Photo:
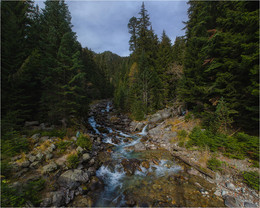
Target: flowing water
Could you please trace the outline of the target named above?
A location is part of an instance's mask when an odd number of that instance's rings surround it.
[[[95,116],[91,116],[88,120],[96,134],[100,135],[103,143],[107,143],[111,148],[109,149],[111,154],[97,171],[96,176],[105,184],[102,192],[96,193],[93,206],[104,207],[133,206],[199,206],[203,205],[212,206],[221,205],[213,200],[204,199],[194,184],[194,178],[190,179],[185,179],[184,166],[176,163],[170,153],[165,150],[148,150],[141,152],[134,151],[134,146],[141,142],[142,137],[147,136],[147,124],[142,131],[136,134],[132,134],[98,124],[95,120]],[[107,103],[106,108],[101,110],[102,115],[109,114],[111,103]],[[106,128],[108,133],[103,133],[99,131],[99,127]],[[201,185],[205,182],[200,181]],[[201,179],[195,179],[196,182]]]

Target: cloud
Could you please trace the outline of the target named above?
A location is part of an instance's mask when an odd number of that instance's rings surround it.
[[[109,50],[122,56],[129,56],[129,46],[128,42],[130,38],[127,26],[129,19],[133,16],[139,17],[138,13],[140,10],[142,2],[140,1],[67,1],[68,6],[72,17],[73,30],[77,33],[78,40],[83,47],[87,47],[98,53]],[[182,22],[187,20],[187,5],[185,1],[145,1],[145,6],[150,16],[151,23],[156,34],[160,37],[164,29],[173,43],[177,35],[178,36],[184,35],[184,31],[180,30],[185,26]],[[41,2],[37,2],[42,9],[45,5]]]

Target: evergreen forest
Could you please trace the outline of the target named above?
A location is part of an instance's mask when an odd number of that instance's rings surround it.
[[[123,119],[116,123],[116,113],[125,115],[134,122],[150,122],[151,116],[165,109],[178,109],[178,116],[184,118],[183,122],[200,121],[200,127],[196,126],[189,134],[184,130],[178,130],[179,146],[190,151],[196,146],[202,151],[219,152],[225,156],[241,160],[246,158],[259,169],[259,5],[259,1],[188,1],[188,19],[184,24],[185,35],[176,37],[173,44],[170,38],[173,34],[168,34],[164,29],[159,35],[154,32],[145,3],[140,2],[139,15],[131,17],[123,30],[128,30],[130,56],[122,57],[108,50],[98,54],[87,47],[83,47],[77,39],[77,35],[73,30],[69,8],[64,0],[46,0],[43,10],[33,0],[22,0],[20,1],[1,1],[1,172],[2,206],[17,207],[43,205],[41,200],[36,197],[31,199],[31,195],[36,195],[43,188],[44,180],[36,180],[23,187],[23,194],[17,195],[15,187],[9,185],[9,173],[15,170],[10,164],[11,158],[28,152],[33,148],[32,137],[38,133],[43,136],[60,138],[55,142],[60,156],[74,144],[85,150],[80,153],[71,152],[67,160],[69,170],[75,168],[80,162],[80,158],[85,152],[93,157],[97,138],[91,139],[90,128],[102,132],[102,126],[90,126],[90,117],[97,114],[91,107],[101,100],[109,100],[115,107],[114,114],[109,118],[113,125],[123,124]],[[249,187],[259,191],[259,174],[245,171],[240,175]],[[214,156],[206,164],[211,171],[220,171],[221,162]],[[42,123],[49,127],[45,131],[26,128],[36,121],[37,125]],[[65,139],[77,135],[76,143]],[[142,203],[128,204],[128,206],[142,206]],[[174,24],[174,20],[169,20],[169,24]],[[54,207],[63,205],[53,203]],[[41,149],[44,142],[38,145]],[[153,206],[164,206],[162,203]],[[112,151],[110,146],[106,152]],[[92,190],[89,186],[86,190]]]

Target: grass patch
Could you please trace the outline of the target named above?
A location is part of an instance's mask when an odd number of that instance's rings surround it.
[[[244,181],[248,186],[258,191],[259,191],[259,173],[257,172],[249,171],[251,172],[244,171],[242,175],[243,175]]]
[[[67,163],[69,168],[76,168],[79,163],[79,158],[77,154],[75,153],[70,154],[67,158]]]
[[[211,159],[207,161],[207,167],[212,170],[214,171],[218,171],[216,170],[220,171],[222,170],[221,168],[222,162],[219,160],[213,157],[212,159],[211,157]]]
[[[39,206],[39,205],[41,201],[39,197],[39,191],[41,191],[44,187],[45,181],[42,179],[40,179],[36,181],[32,181],[26,184],[16,188],[10,187],[8,183],[7,183],[3,180],[1,184],[1,207],[23,207],[25,206],[27,201],[29,201],[35,206]]]
[[[92,143],[88,135],[80,134],[78,138],[77,139],[77,143],[76,141],[77,146],[79,146],[87,150],[92,150]]]
[[[64,153],[67,149],[72,143],[71,141],[66,141],[60,140],[62,141],[59,141],[55,144],[57,145],[57,149],[58,149],[60,153]]]
[[[1,142],[1,151],[4,156],[6,156],[11,157],[21,153],[22,152],[28,152],[29,150],[30,143],[29,143],[28,139],[21,136],[15,131],[11,131],[13,132],[8,132],[2,137]]]

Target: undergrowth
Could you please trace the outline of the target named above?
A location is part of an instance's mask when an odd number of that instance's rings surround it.
[[[245,183],[249,185],[248,186],[258,191],[259,191],[259,174],[260,173],[251,171],[249,172],[245,171],[244,173],[243,171],[243,175],[242,173]]]
[[[87,150],[92,150],[92,143],[88,135],[80,134],[78,138],[77,139],[77,143],[76,141],[77,146],[79,146]]]

